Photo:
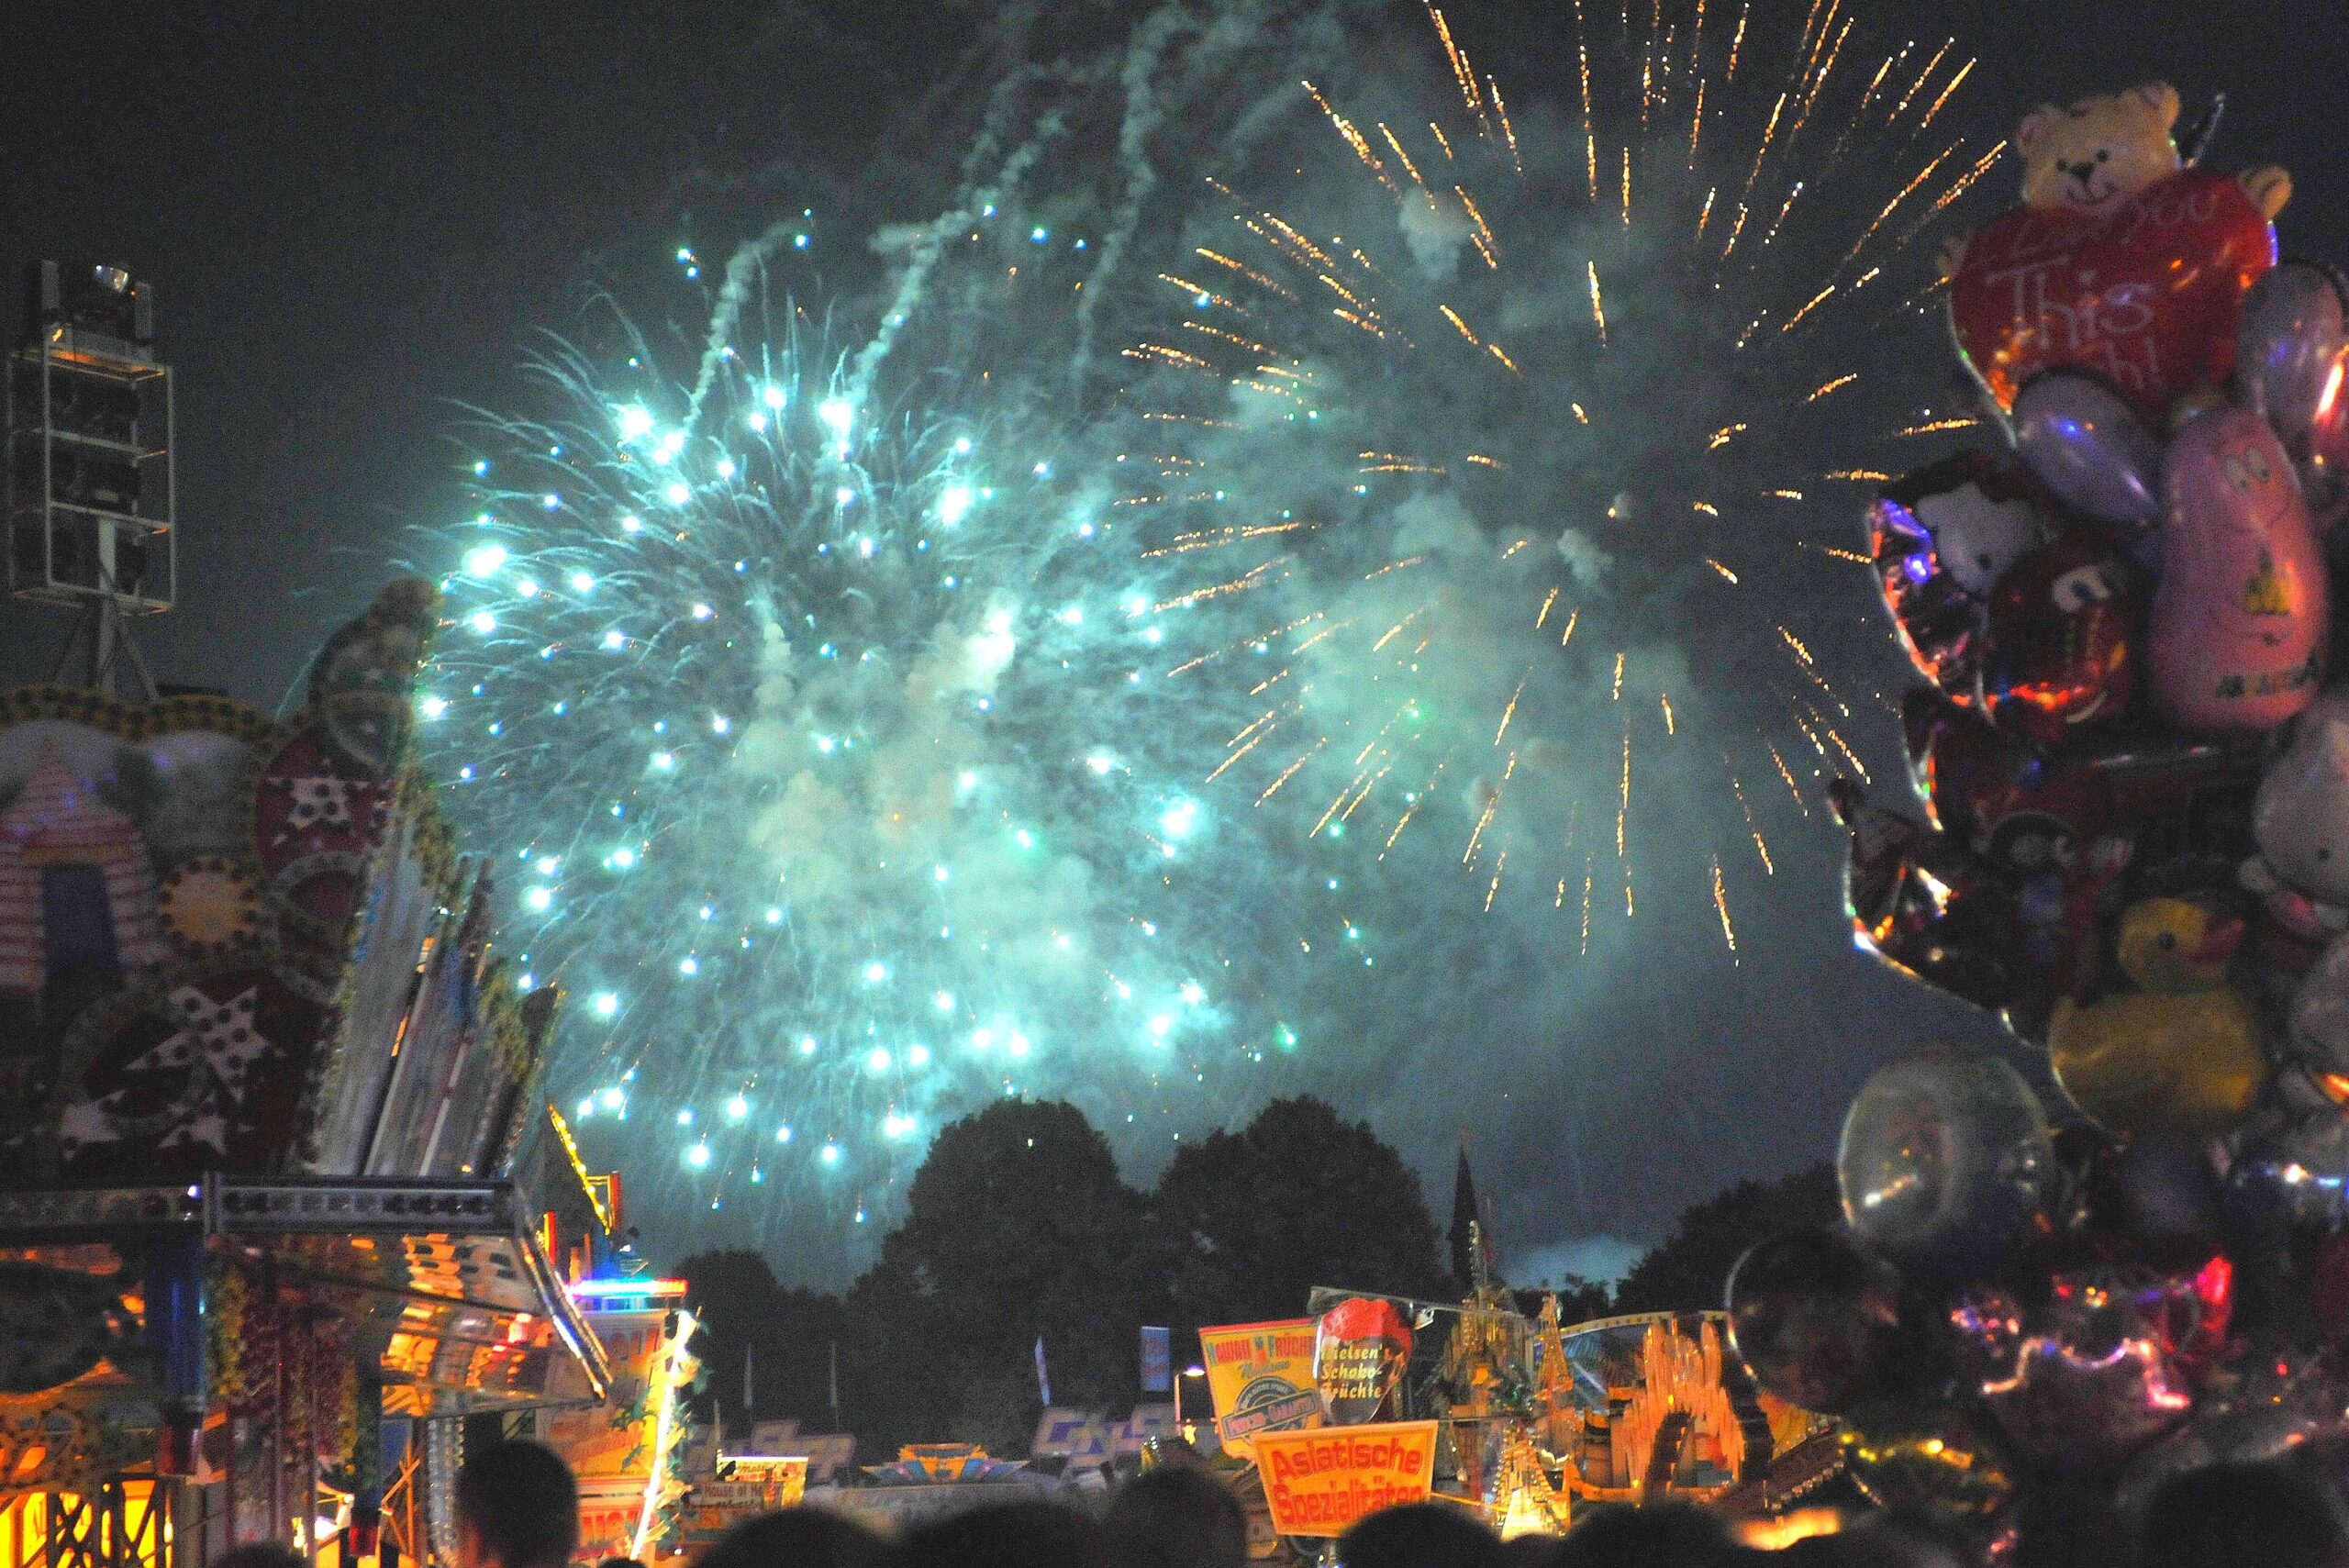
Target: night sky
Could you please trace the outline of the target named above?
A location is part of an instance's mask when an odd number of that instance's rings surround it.
[[[458,406],[512,404],[518,361],[534,329],[573,328],[591,285],[652,275],[712,205],[740,214],[907,136],[902,107],[947,70],[984,19],[982,7],[837,0],[813,5],[732,0],[657,7],[588,0],[350,6],[181,4],[99,7],[24,0],[0,24],[0,264],[13,284],[29,259],[121,264],[158,287],[161,350],[177,370],[181,608],[139,631],[159,679],[220,687],[273,707],[324,634],[362,607],[411,543],[403,531],[458,508]],[[2349,175],[2337,150],[2349,42],[2330,4],[2093,6],[2078,0],[1967,7],[1880,0],[1983,57],[1967,94],[1977,115],[2165,76],[2181,88],[2190,119],[2217,90],[2230,98],[2212,167],[2283,162],[2298,189],[2279,225],[2286,253],[2349,261]],[[1751,1109],[1780,1129],[1719,1162],[1734,1173],[1782,1169],[1825,1153],[1832,1109],[1782,1118]],[[0,683],[43,677],[65,627],[56,612],[14,604],[0,609]],[[1873,985],[1848,1019],[1854,1036],[1915,1032],[1889,1017],[1900,990]],[[1557,6],[1496,7],[1464,0],[1453,11],[1466,27],[1540,27]],[[1821,1014],[1807,1004],[1783,1040],[1753,1018],[1744,1026],[1755,1061],[1798,1050]],[[1835,1095],[1871,1055],[1863,1040],[1832,1074],[1791,1073],[1786,1093]],[[1674,1127],[1655,1129],[1655,1159],[1676,1167],[1718,1159]],[[1669,1210],[1617,1217],[1617,1229],[1654,1234]],[[1735,1073],[1753,1094],[1772,1073]]]

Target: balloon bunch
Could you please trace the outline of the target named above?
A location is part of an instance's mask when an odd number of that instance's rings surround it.
[[[2331,556],[2349,533],[2349,312],[2340,279],[2322,266],[2277,261],[2272,219],[2289,195],[2281,170],[2228,177],[2196,169],[2174,141],[2177,95],[2161,83],[2032,114],[2020,128],[2024,202],[1944,254],[1954,339],[2008,442],[1949,459],[1888,484],[1870,512],[1872,561],[1921,686],[1903,706],[1918,812],[1838,781],[1835,804],[1851,834],[1848,899],[1860,944],[1920,979],[1997,1013],[2047,1057],[2055,1098],[1994,1057],[1929,1056],[1877,1073],[1849,1109],[1838,1160],[1848,1230],[1781,1236],[1749,1251],[1729,1284],[1733,1340],[1761,1385],[1801,1406],[1842,1415],[1853,1474],[1879,1498],[1941,1509],[2010,1542],[2035,1489],[2065,1488],[2123,1512],[2168,1473],[2210,1460],[2349,1447],[2349,686],[2324,688],[2335,613]]]

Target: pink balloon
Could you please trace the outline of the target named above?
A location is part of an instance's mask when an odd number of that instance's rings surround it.
[[[2229,404],[2191,418],[2175,436],[2165,458],[2162,573],[2151,611],[2148,656],[2157,699],[2175,720],[2192,728],[2267,730],[2298,714],[2315,696],[2325,670],[2331,612],[2325,559],[2289,459],[2266,421],[2248,410]]]
[[[2349,516],[2349,345],[2345,345],[2333,358],[2321,385],[2306,438],[2307,451],[2299,467],[2303,491],[2321,532],[2329,533]]]

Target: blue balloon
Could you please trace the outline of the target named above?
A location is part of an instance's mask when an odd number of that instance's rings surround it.
[[[2260,279],[2245,295],[2238,328],[2234,379],[2237,398],[2263,415],[2295,458],[2304,458],[2311,427],[2339,396],[2339,367],[2349,346],[2349,312],[2344,306],[2341,284],[2328,269],[2307,262],[2287,261]]]
[[[2349,1120],[2329,1105],[2300,1115],[2245,1147],[2229,1171],[2228,1195],[2236,1218],[2259,1232],[2330,1232],[2349,1218]]]
[[[2035,474],[2068,506],[2086,516],[2148,530],[2155,528],[2162,515],[2163,448],[2123,398],[2099,378],[2077,371],[2057,370],[2039,375],[2017,395],[2010,425],[2021,457]]]
[[[1918,1057],[1883,1068],[1864,1085],[1846,1114],[1838,1151],[1838,1175],[1845,1218],[1862,1242],[1909,1272],[1959,1284],[1998,1269],[2034,1231],[2043,1218],[2056,1167],[2044,1114],[2035,1095],[2012,1068],[1994,1057],[1950,1052]]]

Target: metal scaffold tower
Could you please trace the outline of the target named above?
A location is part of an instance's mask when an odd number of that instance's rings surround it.
[[[155,353],[152,288],[118,267],[96,266],[85,278],[61,275],[56,261],[39,261],[28,268],[27,326],[6,360],[6,439],[8,591],[15,596],[72,609],[76,618],[60,651],[52,679],[150,700],[157,695],[153,678],[131,633],[132,620],[171,609],[175,593],[172,374]]]

